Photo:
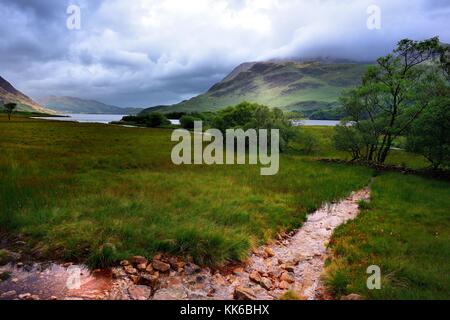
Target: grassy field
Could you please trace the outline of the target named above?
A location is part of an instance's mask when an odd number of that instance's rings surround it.
[[[100,125],[42,121],[18,117],[9,122],[0,114],[0,224],[2,232],[19,233],[45,257],[83,261],[96,265],[100,262],[112,262],[137,254],[151,257],[156,251],[194,257],[197,262],[212,265],[245,258],[250,249],[273,238],[276,233],[300,227],[307,214],[325,202],[337,199],[368,184],[373,174],[372,170],[361,167],[317,162],[323,158],[346,158],[345,154],[332,150],[332,127],[311,127],[302,129],[315,136],[319,144],[312,154],[304,155],[294,150],[282,156],[279,175],[269,177],[260,176],[258,166],[174,166],[170,160],[170,130],[130,128]],[[326,280],[330,290],[338,296],[357,292],[370,299],[450,298],[450,246],[450,183],[395,173],[377,175],[372,186],[372,202],[362,204],[363,211],[357,219],[339,228],[330,243],[335,255],[328,262]],[[387,161],[420,169],[428,165],[422,157],[395,150]],[[380,265],[382,273],[382,290],[368,290],[366,268],[371,265]]]
[[[260,177],[259,166],[174,166],[170,159],[170,130],[128,128],[113,126],[42,121],[16,117],[9,123],[4,116],[0,116],[0,181],[0,224],[5,230],[21,233],[42,252],[58,258],[81,260],[87,259],[94,265],[101,260],[113,261],[135,254],[150,256],[159,251],[182,255],[191,255],[198,263],[215,264],[244,258],[251,248],[272,238],[278,232],[299,227],[308,213],[319,207],[322,203],[342,197],[354,190],[366,186],[373,171],[364,168],[318,163],[313,158],[290,155],[282,156],[279,175],[269,177]]]
[[[370,299],[450,299],[450,186],[449,182],[435,181],[414,176],[390,173],[382,175],[376,178],[372,187],[372,202],[363,205],[363,211],[358,218],[337,230],[331,243],[335,255],[328,267],[327,281],[332,291],[338,295],[356,292]],[[366,268],[371,265],[378,265],[382,270],[382,290],[368,290],[366,284],[367,277]]]

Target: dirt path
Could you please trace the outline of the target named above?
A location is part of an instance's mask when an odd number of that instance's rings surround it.
[[[194,300],[217,299],[223,300],[238,299],[252,299],[265,300],[278,299],[290,289],[303,299],[314,299],[323,298],[323,288],[321,278],[327,253],[327,244],[335,228],[356,217],[359,212],[358,204],[360,200],[369,200],[369,189],[362,189],[337,203],[326,205],[308,216],[307,222],[298,230],[284,236],[280,236],[275,243],[256,249],[244,266],[217,271],[213,271],[208,268],[202,268],[192,263],[185,263],[174,258],[158,256],[149,262],[144,257],[135,257],[130,261],[122,261],[122,267],[115,268],[109,272],[96,271],[90,275],[83,266],[79,269],[81,273],[80,288],[67,289],[67,279],[77,271],[77,266],[64,266],[51,264],[45,268],[41,265],[24,266],[13,264],[0,268],[0,273],[9,272],[9,278],[0,282],[0,299],[67,299],[166,300],[190,299]]]

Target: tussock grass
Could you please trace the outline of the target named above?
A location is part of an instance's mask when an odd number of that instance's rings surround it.
[[[338,296],[351,293],[359,293],[370,299],[448,299],[450,295],[450,218],[450,186],[449,182],[435,181],[414,176],[390,173],[381,175],[376,178],[372,187],[372,199],[369,205],[362,207],[363,211],[357,219],[337,229],[331,242],[331,246],[335,254],[327,271],[327,283],[331,291]],[[368,290],[366,284],[367,279],[366,268],[371,265],[379,265],[382,273],[382,290]]]

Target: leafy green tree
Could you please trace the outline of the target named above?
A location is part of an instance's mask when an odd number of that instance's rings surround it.
[[[441,46],[438,37],[422,41],[401,40],[393,53],[377,59],[377,65],[369,68],[363,78],[363,84],[359,87],[344,94],[341,98],[341,103],[348,117],[346,120],[352,123],[353,129],[340,129],[336,132],[335,145],[340,150],[350,151],[354,157],[370,162],[384,163],[391,149],[393,142],[399,137],[405,135],[423,111],[429,107],[434,97],[439,94],[435,84],[442,80],[448,54],[448,48]],[[353,138],[346,142],[342,141],[346,135]],[[349,143],[353,142],[358,144],[350,147]]]
[[[194,127],[194,123],[195,121],[199,121],[202,120],[191,115],[185,115],[180,118],[180,123],[182,128],[187,129],[193,129]]]
[[[439,93],[433,100],[430,106],[418,119],[412,126],[407,138],[407,150],[420,154],[427,158],[430,162],[433,169],[437,169],[440,167],[450,167],[450,86],[444,82],[440,82]]]
[[[7,103],[3,105],[5,106],[4,107],[8,115],[8,120],[11,120],[11,116],[15,109],[16,109],[17,105],[16,103]]]
[[[146,116],[146,125],[149,127],[153,127],[153,128],[162,126],[170,123],[164,115],[160,113],[154,112],[155,113],[151,113]]]

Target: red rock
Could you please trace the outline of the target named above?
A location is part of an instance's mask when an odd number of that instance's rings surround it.
[[[136,266],[142,264],[148,264],[148,260],[144,257],[140,256],[135,256],[131,258],[131,264],[132,262],[133,266]]]
[[[253,290],[249,288],[240,287],[236,287],[234,293],[234,299],[239,300],[256,300],[257,298]]]
[[[170,269],[170,265],[161,261],[157,260],[154,260],[152,264],[153,269],[164,273],[169,271]]]
[[[258,271],[254,270],[256,271],[254,271],[249,275],[249,279],[254,282],[259,284],[261,281],[261,276]]]

